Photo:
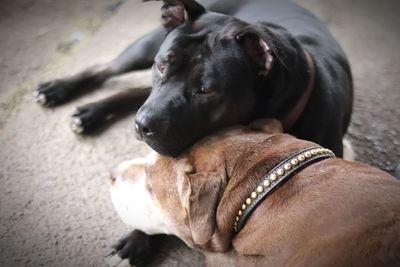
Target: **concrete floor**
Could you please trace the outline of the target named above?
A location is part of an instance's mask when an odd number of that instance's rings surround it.
[[[127,118],[118,122],[97,136],[84,138],[75,136],[69,129],[69,116],[77,105],[98,99],[122,89],[149,83],[149,75],[145,72],[137,73],[109,81],[101,90],[55,109],[44,109],[33,103],[30,92],[38,82],[67,75],[93,64],[110,60],[135,39],[158,25],[159,3],[146,3],[130,0],[73,0],[67,1],[57,0],[18,0],[10,1],[0,0],[0,157],[0,266],[105,266],[104,257],[112,243],[129,229],[123,225],[112,208],[108,191],[108,168],[123,160],[144,155],[149,150],[145,145],[135,140],[131,128],[133,118]],[[391,172],[400,161],[400,72],[399,33],[399,5],[396,0],[375,1],[371,0],[297,0],[301,4],[313,11],[326,22],[349,56],[353,70],[356,95],[353,118],[349,133],[359,159]],[[187,266],[202,265],[201,257],[181,247],[157,262],[165,266]]]

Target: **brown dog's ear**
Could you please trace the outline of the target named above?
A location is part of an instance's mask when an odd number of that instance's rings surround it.
[[[193,0],[163,0],[163,5],[161,9],[162,21],[163,26],[165,27],[168,32],[181,25],[184,23],[186,18],[190,20],[194,20],[207,11],[205,8],[197,2]],[[143,0],[143,2],[150,1],[152,0]]]
[[[190,227],[192,234],[193,241],[199,245],[203,245],[210,240],[215,231],[216,221],[216,210],[226,184],[226,177],[225,172],[212,172],[196,173],[187,175],[190,187],[188,211]],[[221,166],[223,170],[225,169]]]

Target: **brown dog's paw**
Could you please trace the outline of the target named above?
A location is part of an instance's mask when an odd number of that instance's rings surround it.
[[[253,130],[266,132],[267,133],[282,133],[283,131],[283,127],[280,121],[276,119],[259,119],[250,123],[249,127]]]

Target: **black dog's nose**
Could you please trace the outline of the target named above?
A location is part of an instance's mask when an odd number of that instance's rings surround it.
[[[135,123],[135,130],[137,134],[140,138],[144,138],[153,136],[155,133],[154,131],[150,129],[147,125],[137,119]]]

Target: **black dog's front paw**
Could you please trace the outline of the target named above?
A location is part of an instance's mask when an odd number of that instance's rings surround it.
[[[154,243],[153,236],[148,235],[140,231],[136,230],[119,240],[117,244],[113,246],[113,250],[109,255],[112,260],[108,262],[110,266],[117,266],[125,259],[129,260],[129,264],[137,266],[142,266],[150,262],[155,252],[156,254],[157,247]],[[116,254],[120,259],[120,261],[114,259]]]
[[[94,130],[103,122],[108,118],[109,114],[99,105],[95,103],[91,103],[81,107],[78,107],[74,113],[72,114],[71,125],[72,130],[77,134],[87,133]]]
[[[39,84],[37,88],[33,92],[34,101],[44,106],[54,106],[62,103],[66,101],[70,95],[74,85],[65,81],[59,80],[51,81]]]

